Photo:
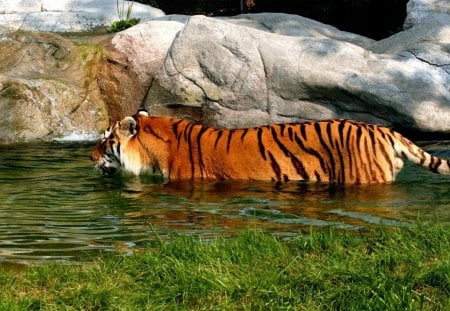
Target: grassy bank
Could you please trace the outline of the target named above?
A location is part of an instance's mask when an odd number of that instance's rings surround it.
[[[268,234],[249,230],[228,238],[218,238],[213,241],[203,241],[199,238],[186,236],[174,236],[167,242],[159,242],[140,254],[102,259],[80,266],[66,266],[62,265],[35,267],[16,271],[4,269],[0,270],[0,310],[7,310],[169,310],[180,309],[207,310],[211,309],[228,310],[290,309],[297,310],[450,310],[450,228],[429,224],[419,224],[410,228],[392,229],[378,228],[358,234],[353,234],[330,229],[313,230],[302,234],[290,241],[284,242]]]

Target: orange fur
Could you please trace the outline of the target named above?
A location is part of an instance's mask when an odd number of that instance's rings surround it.
[[[218,129],[206,126],[193,124],[179,119],[151,116],[139,113],[132,117],[127,117],[110,127],[105,134],[106,138],[98,143],[91,156],[97,167],[104,172],[109,172],[108,165],[123,169],[136,175],[144,173],[160,174],[168,180],[205,179],[243,179],[283,181],[292,180],[304,180],[347,184],[386,183],[393,181],[403,165],[402,158],[406,158],[415,163],[441,174],[450,174],[449,162],[430,155],[399,134],[387,128],[348,120],[337,120],[271,125],[245,129]]]

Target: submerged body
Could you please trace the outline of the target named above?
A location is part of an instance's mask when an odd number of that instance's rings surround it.
[[[140,112],[132,117],[126,117],[109,128],[90,156],[102,173],[112,173],[120,168],[135,175],[148,173],[161,175],[168,180],[207,179],[244,179],[286,181],[291,180],[302,180],[348,184],[383,183],[392,182],[403,166],[402,158],[406,158],[416,164],[421,165],[437,173],[450,174],[450,166],[448,161],[437,158],[424,151],[396,132],[384,127],[346,120],[334,120],[272,125],[242,129],[218,129],[207,126],[193,124],[181,119],[151,116],[144,112]]]

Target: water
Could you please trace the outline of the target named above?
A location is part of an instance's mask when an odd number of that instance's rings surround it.
[[[158,238],[164,238],[174,232],[199,235],[206,238],[219,234],[229,234],[249,227],[264,229],[287,238],[310,226],[332,226],[348,230],[359,230],[382,223],[394,226],[405,226],[419,218],[450,224],[450,177],[437,175],[411,165],[406,165],[397,182],[391,185],[353,186],[344,187],[327,185],[290,182],[278,187],[270,182],[235,182],[173,183],[165,185],[150,177],[137,177],[125,176],[103,177],[94,170],[88,156],[93,147],[93,143],[59,143],[0,146],[0,264],[37,264],[48,261],[76,262],[90,260],[102,254],[119,252],[132,253]],[[441,157],[450,158],[450,142],[427,143],[426,148]]]

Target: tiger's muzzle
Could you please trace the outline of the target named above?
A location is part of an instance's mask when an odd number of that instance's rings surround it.
[[[95,163],[95,169],[101,172],[102,175],[111,175],[115,173],[120,167],[120,163],[118,159],[113,155],[103,154],[99,153],[96,149],[91,154],[90,159],[91,157],[91,161]]]

